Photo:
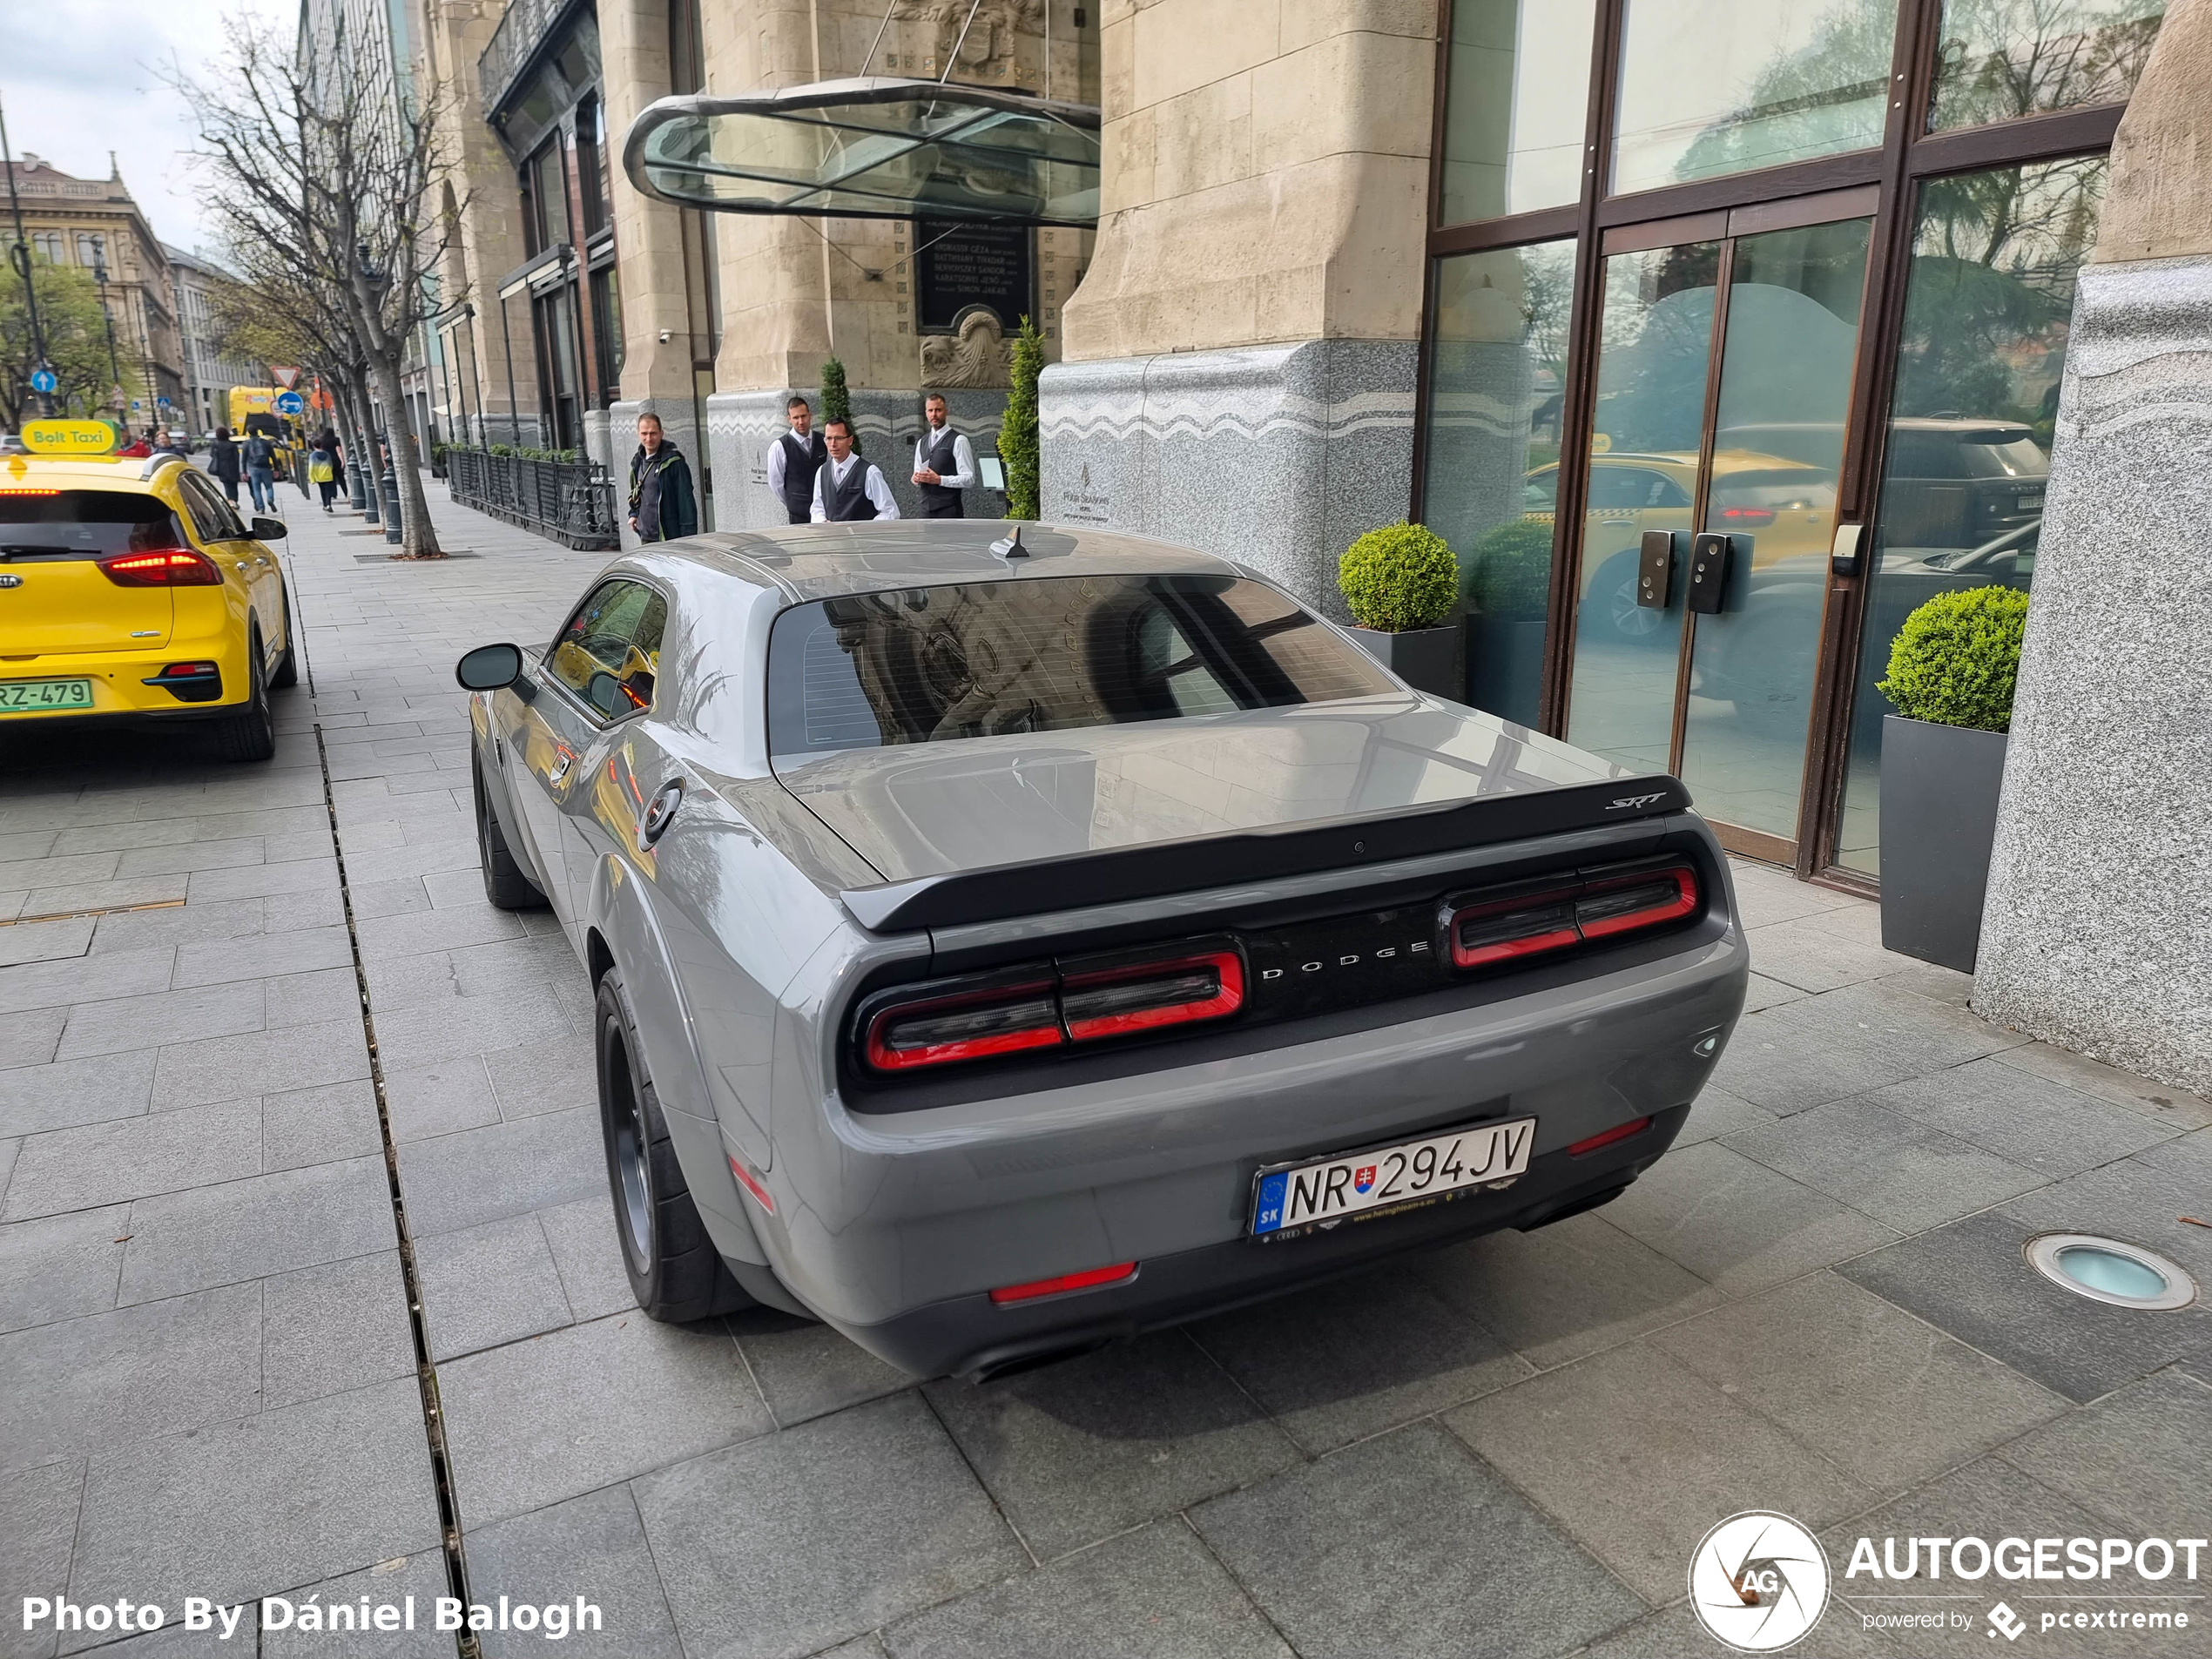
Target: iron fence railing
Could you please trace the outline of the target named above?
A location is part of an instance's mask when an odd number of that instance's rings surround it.
[[[447,478],[452,500],[579,550],[605,550],[619,545],[614,482],[589,462],[552,462],[497,455],[479,448],[454,446],[445,451]]]
[[[498,111],[547,37],[565,17],[576,0],[510,0],[478,62],[478,76],[483,111],[489,115]]]

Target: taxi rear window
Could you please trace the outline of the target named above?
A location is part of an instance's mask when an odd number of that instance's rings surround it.
[[[772,753],[788,756],[1162,720],[1392,693],[1399,689],[1366,654],[1277,590],[1241,577],[1177,574],[987,581],[853,595],[799,606],[779,614],[772,628],[768,664],[768,724]]]
[[[179,527],[166,503],[149,494],[105,490],[0,488],[0,559],[73,557],[98,558],[118,553],[185,545]]]

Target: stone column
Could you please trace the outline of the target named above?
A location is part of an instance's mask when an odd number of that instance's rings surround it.
[[[1405,516],[1409,501],[1436,30],[1434,6],[1404,0],[1107,0],[1103,17],[1104,179],[1102,220],[1089,273],[1066,309],[1063,361],[1046,372],[1042,394],[1044,518],[1122,527],[1246,559],[1339,617],[1336,559],[1357,534]]]
[[[2183,0],[2172,7],[2116,138],[2098,246],[2079,282],[1986,901],[1973,1005],[1986,1017],[2193,1093],[2212,1093],[2212,564],[2203,537],[2212,498],[2212,179],[2202,162],[2212,150],[2212,0]]]
[[[623,492],[639,414],[650,411],[660,417],[665,435],[691,460],[696,487],[702,485],[708,458],[705,434],[698,430],[692,368],[694,344],[685,289],[680,210],[641,194],[619,164],[623,141],[639,111],[671,91],[669,9],[664,0],[599,0],[597,9],[601,48],[611,206],[617,253],[624,350],[619,397],[604,416],[606,462]],[[624,512],[617,514],[624,546],[636,544]]]

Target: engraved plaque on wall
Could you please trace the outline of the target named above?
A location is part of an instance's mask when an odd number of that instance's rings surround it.
[[[962,310],[975,305],[986,306],[1000,318],[1005,335],[1013,335],[1022,314],[1034,314],[1031,233],[1029,227],[918,218],[915,224],[916,310],[922,332],[952,332]]]

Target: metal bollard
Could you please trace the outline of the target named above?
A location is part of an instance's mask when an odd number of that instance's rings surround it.
[[[356,512],[365,512],[368,505],[364,469],[357,458],[348,458],[347,463],[350,507]]]
[[[385,467],[380,480],[380,490],[383,500],[385,539],[388,544],[399,544],[404,540],[399,500],[399,486],[395,472],[388,454]]]

